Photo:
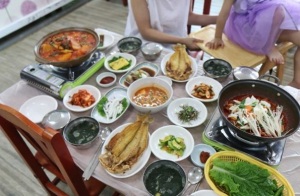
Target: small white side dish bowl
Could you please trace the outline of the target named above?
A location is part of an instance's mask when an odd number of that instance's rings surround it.
[[[213,147],[206,144],[198,144],[196,145],[195,145],[191,154],[191,159],[194,165],[199,166],[199,167],[204,168],[205,164],[200,161],[200,155],[202,151],[204,151],[210,153],[210,157],[211,156],[215,153],[216,153],[216,151]]]
[[[165,81],[161,79],[154,77],[150,77],[146,78],[143,78],[136,81],[131,84],[128,88],[127,93],[127,97],[130,101],[131,105],[137,110],[143,113],[151,112],[152,113],[156,113],[162,110],[166,107],[168,106],[172,99],[173,94],[173,90],[171,86]],[[168,96],[168,100],[164,103],[163,104],[156,107],[144,107],[136,104],[133,100],[133,98],[136,92],[141,89],[147,87],[156,87],[166,92],[167,96]]]
[[[52,97],[47,95],[38,95],[40,96],[36,96],[29,99],[25,102],[23,104],[20,108],[19,111],[33,122],[36,123],[40,123],[46,114],[52,111],[57,109],[58,104],[56,100]]]
[[[105,67],[108,71],[116,73],[124,73],[130,70],[135,67],[136,63],[136,59],[135,56],[132,55],[127,53],[115,53],[111,55],[106,58],[104,64]],[[115,70],[110,67],[109,62],[109,61],[113,59],[115,57],[122,57],[126,59],[127,61],[131,60],[130,68],[129,66],[127,69],[119,70]]]
[[[100,74],[96,77],[96,82],[99,86],[104,87],[109,87],[113,85],[114,83],[115,85],[116,79],[117,78],[115,74],[110,72],[104,72]],[[107,77],[111,77],[114,79],[109,83],[101,83],[101,80]]]
[[[168,83],[169,83],[170,86],[172,86],[172,79],[166,76],[155,76],[158,78],[164,80]]]
[[[158,159],[162,159],[174,161],[175,162],[183,160],[187,158],[192,153],[194,145],[194,141],[193,137],[189,131],[179,126],[173,125],[169,125],[159,128],[152,133],[149,144],[152,152]],[[160,149],[159,143],[159,139],[164,139],[164,138],[169,135],[173,135],[176,137],[180,137],[184,139],[184,142],[186,146],[183,156],[179,157],[176,156],[178,155],[169,154],[169,153],[165,151]]]
[[[97,34],[99,38],[100,39],[99,35],[100,37],[100,35],[104,35],[104,39],[103,46],[100,47],[99,45],[98,48],[99,50],[103,50],[109,47],[113,44],[114,40],[114,36],[103,30],[98,28],[96,28],[95,31]]]
[[[191,67],[193,71],[194,72],[190,75],[189,79],[185,80],[178,80],[171,78],[174,82],[186,82],[192,78],[196,75],[198,70],[198,66],[194,58],[190,56],[189,56],[191,60],[192,64],[191,63]],[[173,53],[170,53],[164,56],[164,57],[161,62],[161,69],[163,74],[166,75],[167,75],[166,70],[166,64],[169,60],[171,56],[175,52],[171,52]]]
[[[203,103],[191,98],[180,98],[175,100],[170,103],[167,109],[167,114],[170,120],[170,121],[179,126],[181,126],[187,128],[195,127],[201,125],[206,119],[208,114],[206,106]],[[192,120],[189,122],[183,122],[179,119],[178,114],[180,110],[181,112],[183,104],[184,105],[186,105],[194,107],[199,113],[198,112],[198,117],[196,120]]]
[[[101,94],[99,90],[95,87],[91,85],[81,85],[74,88],[67,92],[68,93],[64,96],[63,101],[64,106],[71,111],[76,112],[81,112],[86,111],[94,107],[99,101],[101,97]],[[94,96],[95,100],[95,102],[88,107],[83,107],[75,105],[71,105],[69,102],[71,101],[73,94],[80,92],[78,91],[81,90],[85,90],[89,93]]]
[[[130,76],[134,71],[142,70],[146,72],[152,77],[158,76],[157,75],[160,69],[160,67],[155,64],[148,62],[144,62],[137,65],[132,69],[130,70],[126,73],[120,78],[119,83],[120,85],[126,88],[128,88],[129,85],[130,87],[131,81],[129,84],[126,80],[126,78]]]
[[[218,99],[219,95],[220,92],[223,87],[221,83],[216,80],[209,77],[204,76],[200,76],[198,77],[192,78],[192,79],[188,81],[185,88],[188,95],[203,102],[210,102],[215,101]],[[211,99],[204,99],[198,98],[192,95],[192,92],[195,85],[200,85],[200,83],[204,83],[212,86],[212,90],[213,90],[215,94],[213,98]]]

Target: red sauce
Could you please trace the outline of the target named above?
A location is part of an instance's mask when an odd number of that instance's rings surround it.
[[[103,78],[100,80],[101,85],[102,84],[108,84],[114,81],[114,78],[110,76],[107,76]]]
[[[200,159],[201,163],[206,163],[207,159],[210,157],[210,153],[209,152],[201,151],[200,155]]]

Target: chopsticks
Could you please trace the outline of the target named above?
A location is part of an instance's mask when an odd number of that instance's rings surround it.
[[[195,190],[194,188],[193,193],[197,191],[199,188],[201,180],[196,184]]]
[[[101,143],[95,153],[93,157],[89,163],[89,164],[86,169],[85,168],[83,175],[81,176],[85,179],[83,180],[88,180],[90,178],[98,164],[99,164],[99,159],[98,159],[100,151],[102,147],[104,141],[101,141]]]

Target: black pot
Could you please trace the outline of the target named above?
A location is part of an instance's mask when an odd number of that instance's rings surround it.
[[[266,143],[270,142],[277,141],[290,136],[296,132],[300,126],[300,107],[297,101],[287,92],[281,88],[271,83],[260,80],[241,80],[237,81],[234,81],[226,85],[221,91],[219,95],[218,104],[218,108],[221,114],[222,118],[228,127],[240,137],[249,141]],[[271,101],[279,105],[283,106],[283,110],[287,116],[288,121],[288,125],[287,129],[290,130],[286,134],[279,137],[262,137],[256,136],[246,132],[242,131],[234,126],[227,118],[223,110],[225,104],[231,99],[237,96],[246,95],[255,95],[268,98]]]

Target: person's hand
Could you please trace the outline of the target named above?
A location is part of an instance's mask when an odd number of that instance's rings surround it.
[[[206,43],[205,46],[206,46],[210,49],[217,49],[219,47],[224,48],[224,43],[222,39],[223,38],[214,38],[214,39]]]
[[[200,50],[199,45],[198,47],[197,43],[202,43],[205,41],[200,39],[194,38],[187,37],[189,38],[184,38],[182,42],[184,44],[185,44],[188,49],[192,51],[196,50]]]

